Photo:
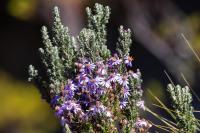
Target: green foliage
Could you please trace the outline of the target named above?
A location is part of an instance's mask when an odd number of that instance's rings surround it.
[[[49,90],[50,87],[50,89],[49,93],[54,93],[59,94],[61,91],[61,86],[65,83],[67,78],[71,76],[72,76],[74,66],[74,62],[76,55],[75,41],[74,37],[70,37],[68,28],[63,26],[60,18],[59,11],[57,7],[55,7],[53,12],[54,16],[53,35],[52,42],[48,34],[47,27],[43,26],[41,31],[44,45],[44,48],[39,48],[39,51],[42,59],[42,63],[44,64],[46,72],[48,78],[46,82],[40,80],[44,79],[42,77],[38,75],[38,71],[31,65],[29,67],[29,73],[30,77],[29,80],[33,80],[37,83],[40,88]],[[38,84],[42,82],[44,84]]]
[[[51,88],[54,92],[58,94],[59,93],[59,89],[62,84],[65,80],[64,75],[64,66],[60,56],[59,55],[60,52],[58,46],[54,46],[49,38],[48,34],[47,29],[44,25],[42,28],[42,34],[43,42],[45,46],[44,50],[43,48],[41,48],[39,49],[42,59],[42,61],[46,68],[49,79],[49,88]]]
[[[123,132],[130,132],[131,130],[131,129],[135,128],[134,125],[135,124],[138,117],[139,117],[139,113],[140,107],[137,106],[137,103],[143,99],[141,99],[143,92],[140,88],[141,88],[142,79],[141,81],[141,74],[139,70],[137,70],[137,77],[133,78],[131,78],[129,79],[130,85],[131,91],[130,89],[131,94],[129,100],[129,105],[127,109],[125,110],[124,114],[124,116],[125,114],[128,119],[127,119],[130,123],[126,125],[124,129],[123,128]]]
[[[172,104],[175,111],[176,120],[177,122],[177,126],[179,130],[180,133],[196,133],[198,128],[198,122],[193,113],[193,108],[191,104],[192,100],[192,94],[191,94],[188,86],[186,86],[182,88],[180,85],[174,86],[171,84],[169,84],[168,87],[168,91],[170,94],[172,100]]]
[[[88,20],[88,28],[94,31],[96,36],[97,42],[98,40],[98,46],[99,44],[101,48],[102,47],[105,46],[106,40],[106,36],[107,34],[106,29],[106,25],[108,22],[110,15],[110,8],[107,6],[104,7],[103,5],[99,4],[96,3],[94,9],[94,13],[92,13],[92,11],[88,6],[86,9]],[[107,51],[109,51],[108,49]]]
[[[53,12],[54,16],[54,20],[53,31],[54,32],[53,39],[54,44],[58,47],[59,51],[59,55],[61,60],[62,60],[63,65],[65,66],[64,71],[71,72],[69,71],[73,71],[74,63],[73,63],[77,53],[77,51],[75,43],[76,43],[75,38],[70,36],[68,27],[64,27],[61,21],[59,13],[58,7],[55,7]],[[68,77],[72,76],[70,74],[72,73],[65,73],[67,76]]]
[[[134,124],[136,120],[136,119],[139,115],[139,107],[137,106],[137,102],[141,101],[142,100],[142,96],[143,92],[140,88],[141,88],[141,84],[142,82],[141,78],[141,74],[139,70],[137,70],[138,77],[134,79],[135,78],[131,78],[128,80],[130,80],[131,92],[132,93],[130,99],[129,97],[130,103],[130,109],[129,107],[131,114],[130,116],[132,117],[129,119],[132,119]]]
[[[94,14],[92,11],[88,6],[86,9],[88,20],[88,27],[83,29],[78,37],[78,40],[80,44],[80,55],[78,56],[90,58],[93,61],[99,61],[107,58],[110,56],[110,52],[107,48],[106,43],[106,37],[107,33],[106,29],[106,25],[108,22],[110,14],[110,8],[107,6],[103,7],[105,6],[99,4],[95,4]]]
[[[119,30],[120,36],[118,40],[117,46],[117,50],[120,56],[120,57],[124,57],[129,55],[131,43],[132,43],[131,36],[131,30],[129,29],[125,30],[123,26],[120,26]]]

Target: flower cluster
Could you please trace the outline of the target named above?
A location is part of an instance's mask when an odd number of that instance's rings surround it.
[[[106,60],[95,62],[93,62],[87,59],[79,59],[79,61],[75,63],[76,67],[77,73],[74,79],[69,79],[66,84],[63,88],[62,93],[58,95],[55,95],[51,102],[52,107],[54,107],[56,111],[56,115],[61,121],[62,125],[68,124],[71,127],[75,122],[86,121],[84,122],[92,121],[92,119],[101,116],[102,118],[106,118],[112,121],[116,118],[116,108],[121,111],[123,116],[123,110],[126,110],[131,104],[129,99],[132,94],[132,90],[137,88],[132,88],[130,84],[130,79],[140,80],[140,72],[133,72],[127,68],[133,65],[131,61],[127,62],[127,59],[132,57],[126,57],[123,59],[119,58],[117,54],[113,54],[115,55]],[[137,101],[136,106],[144,110],[144,102],[140,100],[141,101]],[[120,68],[124,66],[126,68],[124,72],[120,72]]]
[[[54,8],[53,38],[49,37],[47,29],[44,25],[42,29],[42,35],[44,47],[39,49],[44,67],[46,76],[44,78],[31,64],[29,67],[30,80],[34,80],[36,84],[41,89],[42,97],[46,99],[54,110],[57,117],[58,117],[66,132],[72,131],[87,132],[101,132],[105,133],[109,132],[113,133],[120,132],[130,132],[136,128],[135,124],[137,119],[139,116],[139,110],[145,110],[144,102],[141,97],[143,92],[141,88],[141,74],[139,70],[131,71],[133,58],[129,56],[130,48],[132,42],[130,29],[125,29],[120,25],[119,32],[119,36],[117,44],[116,54],[111,55],[111,51],[106,47],[106,38],[107,32],[106,27],[110,14],[110,7],[99,4],[95,4],[93,12],[90,8],[86,8],[86,11],[88,19],[88,24],[87,28],[84,28],[77,37],[70,36],[68,28],[63,25],[60,18],[59,11],[57,7]]]

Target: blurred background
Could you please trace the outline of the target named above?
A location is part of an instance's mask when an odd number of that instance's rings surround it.
[[[53,112],[45,101],[41,99],[39,92],[33,85],[27,82],[28,75],[27,70],[30,63],[40,68],[40,61],[37,48],[42,47],[42,43],[40,29],[42,25],[46,25],[50,28],[52,24],[52,9],[56,4],[60,9],[63,23],[70,28],[71,35],[76,36],[86,23],[86,19],[85,8],[88,6],[92,7],[95,2],[110,6],[112,12],[110,22],[108,25],[108,46],[113,52],[118,36],[117,28],[121,25],[131,29],[133,33],[133,44],[131,48],[131,53],[135,58],[134,65],[134,69],[139,68],[143,76],[143,88],[145,92],[144,97],[148,106],[156,102],[148,92],[147,90],[151,90],[156,95],[167,105],[169,105],[169,99],[166,93],[166,86],[169,82],[164,70],[170,75],[175,84],[186,85],[181,75],[182,73],[198,96],[200,93],[199,87],[200,77],[200,63],[195,57],[193,53],[181,35],[183,33],[197,53],[200,49],[200,3],[196,0],[135,0],[1,0],[0,3],[0,133],[61,133],[61,128]],[[196,111],[200,109],[198,99],[194,97],[194,103]],[[160,114],[167,116],[163,110],[153,107],[153,110]],[[159,123],[154,117],[149,115],[148,118],[154,122]]]

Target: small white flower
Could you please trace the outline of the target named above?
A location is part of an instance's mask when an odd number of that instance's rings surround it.
[[[145,108],[144,101],[138,101],[136,104],[136,106],[140,108],[141,109],[145,110]]]
[[[105,81],[104,82],[105,78],[97,76],[95,79],[96,83],[100,85],[103,85]]]
[[[112,115],[110,111],[106,111],[106,115],[107,117],[111,117]]]
[[[135,126],[138,127],[146,127],[148,125],[147,121],[140,119],[136,121]]]
[[[100,84],[105,87],[108,88],[112,87],[111,86],[111,81],[108,79],[104,80],[100,83]]]
[[[147,130],[152,126],[147,120],[138,118],[135,124],[134,124],[136,129],[142,129]]]
[[[102,75],[106,75],[107,73],[106,69],[102,69],[101,72]]]

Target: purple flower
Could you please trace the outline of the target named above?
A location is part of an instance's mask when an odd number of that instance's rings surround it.
[[[90,96],[86,93],[82,93],[78,101],[81,102],[79,103],[85,107],[88,107],[90,103]]]
[[[56,117],[57,115],[58,119],[59,117],[62,125],[68,124],[70,123],[70,119],[68,119],[74,116],[72,115],[78,115],[78,117],[80,117],[84,116],[84,114],[82,110],[80,105],[75,103],[74,101],[69,101],[71,100],[67,101],[64,103],[63,103],[61,107],[57,106],[55,107],[56,113]]]
[[[129,76],[135,78],[135,79],[139,79],[139,75],[138,74],[133,72],[134,71],[129,71]]]
[[[96,74],[97,72],[97,74],[102,76],[107,74],[107,72],[105,68],[101,66],[101,67],[98,68]]]
[[[121,64],[122,60],[120,59],[119,58],[116,53],[113,58],[112,56],[108,61],[108,64],[109,68],[113,68],[113,67]]]
[[[101,85],[107,88],[111,88],[112,87],[112,83],[115,83],[118,79],[120,76],[120,74],[115,74],[114,73],[110,74],[110,76],[106,79],[102,78],[105,80],[101,80],[100,85]]]
[[[71,100],[73,98],[74,94],[74,92],[77,88],[77,86],[73,84],[74,83],[70,80],[68,80],[68,83],[65,87],[64,92],[64,96],[66,99],[67,100]]]
[[[121,78],[118,78],[118,83],[123,86],[126,87],[128,87],[129,82],[128,81],[128,76],[124,75],[126,76],[122,76]]]
[[[108,78],[110,81],[110,82],[114,82],[118,81],[121,77],[120,74],[116,73],[118,74],[113,73],[111,74],[110,75]]]
[[[106,112],[106,107],[101,104],[96,104],[98,105],[95,105],[91,107],[90,108],[89,110],[90,114],[94,116],[94,115],[103,114]]]
[[[79,113],[83,114],[82,110],[80,105],[75,103],[72,103],[73,111],[75,114]]]
[[[77,89],[77,86],[73,84],[74,83],[70,80],[68,80],[68,84],[65,86],[65,90],[72,90],[73,91]]]
[[[114,81],[112,82],[119,82],[122,78],[120,74],[118,73],[114,75]]]
[[[121,59],[114,59],[112,63],[113,66],[120,65],[122,61]]]
[[[103,95],[105,92],[105,90],[99,87],[98,89],[97,87],[96,93],[99,95]]]
[[[82,112],[81,106],[78,104],[77,104],[73,101],[69,101],[71,100],[67,101],[63,104],[61,108],[62,110],[71,112],[71,111],[75,114],[79,113],[77,112]]]
[[[58,106],[55,107],[56,112],[55,115],[59,118],[63,115],[63,111],[62,108],[61,108]]]
[[[133,59],[131,56],[126,56],[124,59],[124,64],[125,62],[126,66],[132,67],[132,63]]]
[[[130,95],[130,91],[128,87],[123,87],[122,90],[123,96],[124,98],[128,98]]]
[[[94,62],[90,62],[86,59],[80,59],[80,62],[76,63],[77,67],[77,74],[75,79],[68,80],[62,92],[60,97],[54,97],[51,102],[54,102],[53,106],[56,111],[56,115],[61,121],[62,125],[69,124],[73,124],[81,119],[81,123],[94,118],[104,117],[112,120],[113,112],[109,111],[110,105],[108,104],[109,107],[104,106],[101,102],[102,98],[104,98],[104,93],[105,97],[112,101],[116,94],[119,95],[120,103],[118,108],[121,108],[122,110],[128,106],[128,102],[130,94],[129,83],[129,78],[136,78],[140,79],[140,75],[131,71],[129,72],[119,73],[119,67],[124,59],[125,66],[132,66],[132,58],[128,56],[121,60],[116,53],[114,56],[105,61]],[[144,101],[140,101],[136,103],[137,107],[144,109]],[[118,94],[118,91],[121,87],[120,93]],[[62,100],[59,100],[58,100],[61,96]],[[109,93],[109,95],[105,94],[105,93]],[[59,105],[58,102],[59,101]]]
[[[95,105],[91,107],[90,108],[88,113],[89,115],[90,116],[103,115],[109,118],[113,117],[112,116],[111,112],[107,110],[105,106],[97,102],[97,105]]]
[[[61,97],[57,95],[52,98],[54,99],[52,99],[50,104],[53,106],[55,106],[57,104],[58,100],[58,99]]]
[[[66,100],[72,100],[74,95],[74,91],[70,90],[66,90],[64,96]]]
[[[128,102],[124,99],[121,101],[120,102],[120,108],[122,109],[126,107]]]
[[[72,104],[72,102],[71,101],[67,101],[67,103],[66,101],[62,107],[63,110],[71,111],[73,107]]]
[[[95,94],[96,92],[96,90],[98,86],[98,84],[95,79],[91,79],[89,83],[88,81],[88,86],[90,93]]]
[[[76,78],[78,81],[78,86],[80,87],[88,85],[87,84],[90,80],[88,76],[86,75],[88,74],[81,74],[76,77]]]
[[[107,64],[104,64],[103,61],[100,61],[96,63],[97,69],[96,74],[100,76],[103,76],[107,74]]]
[[[104,83],[105,78],[97,76],[95,79],[96,83],[99,85],[105,84]]]
[[[97,76],[95,79],[96,83],[99,85],[103,86],[107,88],[110,88],[111,87],[111,83],[109,82],[112,82],[108,79],[110,78],[106,79],[103,77]]]
[[[151,127],[152,126],[147,120],[138,118],[135,123],[136,124],[134,124],[136,129],[147,129]]]
[[[88,62],[88,63],[85,64],[84,67],[86,73],[90,73],[95,69],[96,65],[93,63]]]

